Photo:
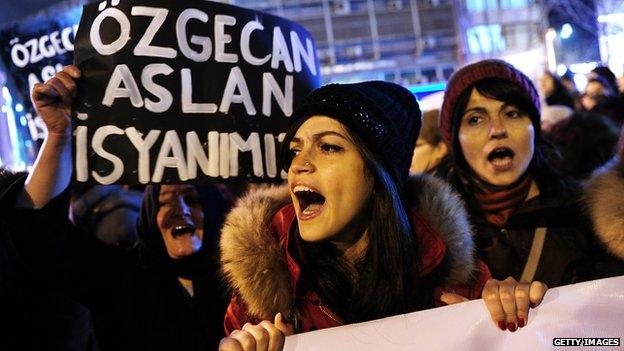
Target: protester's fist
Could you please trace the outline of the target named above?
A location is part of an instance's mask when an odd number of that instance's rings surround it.
[[[76,85],[75,80],[81,76],[81,71],[75,66],[71,65],[65,67],[44,83],[38,83],[34,85],[32,92],[32,101],[37,112],[42,118],[47,128],[49,134],[68,134],[70,130],[70,116],[72,100],[76,95]]]
[[[520,328],[524,327],[528,322],[529,308],[534,308],[540,304],[548,288],[545,284],[535,280],[531,283],[525,283],[517,282],[514,278],[510,277],[502,281],[491,279],[487,281],[482,293],[482,297],[486,305],[495,324],[501,329],[513,332]]]
[[[248,323],[243,326],[242,330],[234,330],[229,336],[222,339],[219,346],[219,351],[279,351],[283,349],[286,335],[293,335],[293,327],[283,321],[281,313],[278,313],[275,317],[274,324],[266,320],[256,325]]]

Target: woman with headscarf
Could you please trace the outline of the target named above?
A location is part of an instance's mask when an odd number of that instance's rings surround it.
[[[283,333],[299,333],[386,317],[483,297],[495,324],[501,329],[513,331],[527,323],[529,304],[539,304],[546,290],[542,283],[519,284],[512,279],[500,281],[489,279],[488,269],[474,256],[471,230],[460,199],[441,181],[427,175],[409,177],[412,154],[420,125],[421,114],[414,95],[401,86],[379,81],[351,84],[330,84],[312,92],[292,116],[292,125],[284,139],[282,160],[284,169],[288,171],[288,185],[252,192],[242,199],[226,219],[221,240],[221,258],[223,269],[234,295],[225,318],[226,332],[230,335],[221,342],[221,350],[279,350],[283,342]],[[510,300],[501,301],[501,295],[512,296]]]
[[[488,265],[494,278],[513,277],[521,282],[541,281],[552,287],[609,276],[614,272],[602,270],[600,262],[618,260],[605,254],[604,248],[591,231],[581,203],[581,188],[557,173],[549,162],[553,150],[542,138],[540,130],[540,102],[536,89],[528,77],[511,65],[501,60],[485,60],[464,67],[453,74],[448,83],[440,116],[440,130],[453,155],[453,166],[445,177],[460,193],[466,203],[475,232],[477,253]]]
[[[217,277],[218,263],[217,245],[219,229],[230,203],[218,186],[196,187],[192,185],[153,185],[146,188],[137,228],[139,240],[135,245],[105,245],[92,235],[80,231],[68,221],[68,190],[71,168],[71,132],[69,112],[76,86],[74,80],[80,77],[80,71],[74,66],[68,66],[45,83],[35,85],[32,94],[34,105],[48,127],[48,134],[32,172],[27,179],[22,178],[13,184],[0,200],[11,212],[3,214],[16,230],[11,239],[16,249],[26,262],[48,280],[49,285],[65,292],[88,307],[93,316],[95,333],[102,350],[214,350],[222,334],[222,318],[225,308],[225,298]]]

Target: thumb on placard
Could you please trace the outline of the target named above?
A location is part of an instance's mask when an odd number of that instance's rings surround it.
[[[282,312],[280,312],[276,314],[274,321],[274,325],[286,336],[293,335],[294,333],[294,328],[292,324],[286,322],[283,317],[281,313]]]
[[[451,305],[468,301],[470,300],[460,295],[453,293],[443,293],[440,298],[440,300],[444,303],[448,305]]]

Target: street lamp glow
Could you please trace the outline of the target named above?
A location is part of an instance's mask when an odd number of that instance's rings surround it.
[[[562,27],[562,28],[560,33],[561,39],[567,39],[573,34],[573,30],[571,25],[569,23],[565,23]]]
[[[599,23],[608,23],[610,22],[615,23],[624,21],[624,13],[613,13],[604,15],[599,15],[597,19]]]
[[[549,28],[545,34],[545,42],[547,54],[547,61],[548,67],[550,72],[555,72],[557,67],[556,56],[554,46],[554,41],[557,35],[555,29]]]
[[[551,41],[555,39],[557,35],[555,30],[551,28],[549,29],[548,29],[545,35],[545,37],[546,39]]]

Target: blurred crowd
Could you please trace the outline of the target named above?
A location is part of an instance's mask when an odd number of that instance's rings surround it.
[[[32,174],[0,172],[0,349],[5,350],[217,350],[279,350],[286,335],[332,327],[482,298],[496,328],[513,332],[529,323],[529,310],[538,305],[548,288],[624,274],[624,137],[620,137],[624,118],[624,77],[617,78],[607,67],[597,67],[587,76],[587,85],[580,91],[569,74],[559,76],[548,71],[535,83],[504,60],[484,60],[458,69],[448,81],[443,104],[422,112],[413,94],[398,85],[379,81],[322,86],[307,97],[294,114],[280,154],[288,179],[284,185],[267,186],[242,182],[205,185],[179,184],[141,186],[71,184],[70,120],[67,114],[81,72],[73,65],[33,89],[33,102],[50,131]]]

